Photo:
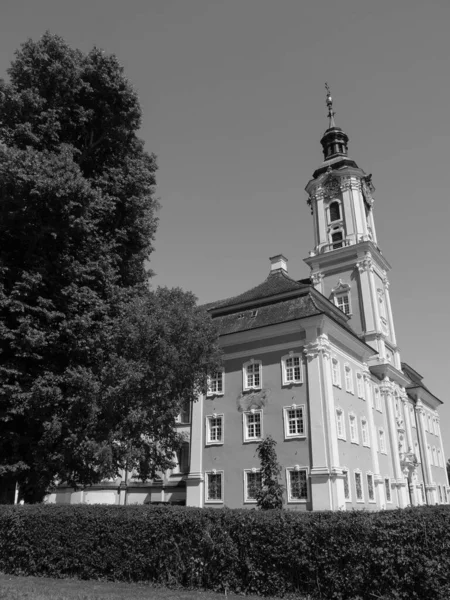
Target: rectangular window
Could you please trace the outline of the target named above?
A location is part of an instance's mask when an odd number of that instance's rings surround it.
[[[285,437],[289,438],[292,437],[305,437],[305,431],[304,406],[298,406],[294,405],[290,407],[284,407]]]
[[[254,411],[243,413],[244,423],[244,441],[256,441],[261,440],[262,436],[262,410]]]
[[[352,443],[359,443],[358,436],[358,432],[357,428],[356,417],[353,415],[349,415],[350,435],[350,439]]]
[[[375,408],[380,412],[382,412],[382,408],[380,391],[378,386],[375,386],[374,388],[375,404]]]
[[[436,419],[433,419],[433,425],[434,433],[437,437],[439,435],[438,424]]]
[[[212,471],[206,473],[206,502],[223,502],[223,472]]]
[[[349,315],[350,313],[350,303],[348,294],[341,294],[335,297],[336,305],[338,308],[344,312],[344,314]]]
[[[362,480],[362,476],[360,472],[355,472],[354,475],[355,479],[355,483],[356,497],[357,501],[363,501],[363,495]]]
[[[302,383],[302,369],[301,356],[298,354],[294,355],[283,357],[282,361],[283,369],[283,384],[286,385],[293,383]]]
[[[367,421],[364,417],[361,421],[362,442],[364,446],[368,447],[370,445],[369,442],[369,436],[368,423]]]
[[[392,501],[391,496],[391,486],[389,477],[384,479],[385,490],[386,500],[387,502],[391,502]]]
[[[306,501],[308,497],[307,488],[307,469],[287,469],[288,497],[288,501],[293,502]]]
[[[246,390],[251,389],[261,389],[261,369],[262,371],[261,361],[253,361],[255,362],[246,363],[244,366],[244,387]]]
[[[443,487],[444,499],[444,503],[448,504],[447,489],[445,485]]]
[[[386,446],[385,433],[383,429],[380,429],[379,432],[379,449],[381,453],[386,453]]]
[[[368,498],[370,502],[374,502],[375,500],[374,485],[374,479],[373,474],[367,474],[368,497]]]
[[[336,409],[336,416],[337,432],[338,438],[346,440],[345,424],[344,421],[344,415],[342,409]]]
[[[349,481],[348,470],[343,470],[343,474],[344,476],[343,480],[344,486],[344,496],[346,501],[351,501],[350,488]]]
[[[441,486],[442,485],[438,485],[439,499],[439,501],[442,505],[443,500],[443,496]]]
[[[207,421],[207,444],[223,444],[223,423],[224,415],[213,415],[206,417]]]
[[[337,359],[333,358],[332,361],[332,384],[338,387],[341,387],[340,366],[339,363]]]
[[[411,426],[414,428],[416,428],[416,422],[414,408],[413,406],[410,406],[410,416]]]
[[[344,368],[345,376],[345,381],[346,391],[352,393],[354,393],[353,382],[352,372],[351,368],[347,365],[346,364]]]
[[[224,369],[220,369],[216,372],[210,376],[209,380],[208,391],[207,396],[215,395],[223,395],[224,391]]]
[[[429,460],[430,465],[433,465],[433,459],[431,450],[431,446],[429,445],[427,445],[428,458]]]
[[[357,393],[359,398],[363,399],[365,398],[364,389],[364,381],[361,373],[357,373],[356,378],[357,376]]]
[[[433,433],[432,419],[430,414],[428,414],[428,429],[430,433]]]
[[[434,446],[432,450],[433,462],[434,466],[439,466],[436,449]]]
[[[443,464],[441,450],[439,449],[437,450],[438,464],[441,467],[445,466]]]
[[[261,489],[262,481],[262,475],[260,471],[252,470],[253,471],[247,470],[244,473],[245,495],[245,502],[256,502],[257,498],[257,492]]]
[[[421,496],[422,504],[425,504],[426,502],[425,496],[424,485],[422,482],[420,485]]]
[[[421,459],[419,447],[418,441],[415,441],[414,445],[415,449],[415,456],[418,463],[421,463]]]

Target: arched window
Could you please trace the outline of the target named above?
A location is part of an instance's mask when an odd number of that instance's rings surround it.
[[[337,231],[331,235],[333,249],[343,248],[343,236],[342,231]]]
[[[330,204],[329,208],[330,214],[330,222],[332,222],[337,221],[341,219],[341,214],[339,202],[335,201]]]

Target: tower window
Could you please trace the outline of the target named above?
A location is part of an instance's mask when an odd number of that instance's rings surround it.
[[[337,231],[331,235],[332,244],[332,248],[335,249],[342,248],[343,246],[343,236],[342,231]]]
[[[340,206],[339,202],[335,201],[330,204],[329,208],[330,218],[330,222],[332,222],[337,221],[341,219],[341,215]]]
[[[350,315],[350,306],[349,295],[347,294],[342,294],[335,296],[335,303],[338,308],[343,311],[345,315]]]

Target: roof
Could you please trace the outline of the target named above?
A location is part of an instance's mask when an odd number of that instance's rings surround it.
[[[298,282],[291,278],[282,269],[271,272],[264,282],[237,296],[203,305],[206,310],[229,307],[251,301],[265,298],[282,293],[308,288],[308,284]]]
[[[326,314],[343,327],[355,335],[347,322],[349,318],[337,307],[313,288],[308,279],[297,281],[289,277],[285,271],[280,269],[271,272],[267,278],[260,284],[237,296],[223,300],[212,302],[203,306],[219,324],[219,330],[221,335],[233,333],[304,318],[315,315]]]

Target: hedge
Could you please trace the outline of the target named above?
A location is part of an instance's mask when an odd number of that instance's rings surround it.
[[[440,506],[381,512],[299,513],[287,511],[269,511],[133,506],[77,506],[35,505],[31,506],[0,506],[0,571],[10,574],[142,582],[149,581],[167,585],[278,596],[293,594],[308,596],[312,599],[365,600],[387,599],[448,600],[450,596],[450,507]]]

